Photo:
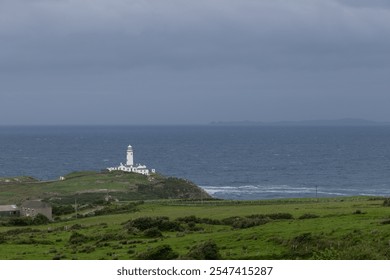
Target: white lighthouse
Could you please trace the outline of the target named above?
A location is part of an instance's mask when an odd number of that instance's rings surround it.
[[[129,172],[140,173],[138,174],[148,175],[151,173],[155,173],[155,169],[150,170],[144,165],[139,164],[135,165],[134,164],[134,156],[133,149],[131,145],[129,145],[127,149],[126,164],[127,165],[123,165],[122,163],[117,167],[112,167],[106,168],[110,171],[121,170],[119,171]]]
[[[126,165],[129,166],[133,166],[134,164],[133,154],[133,150],[131,145],[129,145],[127,149],[127,161]]]

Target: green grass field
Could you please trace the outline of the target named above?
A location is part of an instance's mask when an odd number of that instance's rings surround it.
[[[0,178],[0,205],[9,204],[18,204],[27,199],[41,199],[49,201],[54,199],[54,203],[63,203],[68,204],[76,199],[91,202],[95,200],[102,200],[106,195],[110,195],[115,199],[122,201],[127,200],[143,200],[173,198],[209,198],[209,195],[192,183],[184,179],[172,178],[167,178],[159,174],[154,174],[150,176],[145,176],[140,174],[117,171],[113,172],[104,172],[85,171],[81,172],[74,172],[65,176],[65,180],[40,181],[30,177]]]
[[[134,205],[127,212],[119,211],[115,214],[80,217],[76,219],[73,214],[62,216],[54,222],[44,225],[37,225],[13,227],[4,225],[0,227],[0,259],[152,259],[166,258],[183,259],[199,258],[242,259],[390,259],[390,207],[384,205],[384,198],[362,197],[340,197],[339,198],[297,199],[253,201],[183,200],[156,200]]]

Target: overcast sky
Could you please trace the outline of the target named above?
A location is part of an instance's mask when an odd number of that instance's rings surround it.
[[[334,119],[351,117],[390,122],[390,1],[384,0],[142,0],[0,0],[0,125],[59,124],[198,124],[219,121],[247,120],[264,121]]]

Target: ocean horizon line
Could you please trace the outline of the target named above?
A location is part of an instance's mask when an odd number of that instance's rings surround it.
[[[0,127],[138,127],[143,126],[147,127],[182,126],[390,126],[390,121],[365,119],[361,118],[339,118],[337,119],[314,119],[292,120],[259,121],[257,120],[232,120],[228,121],[224,120],[203,122],[175,123],[101,123],[43,123],[39,124],[35,123],[29,124],[0,124]]]

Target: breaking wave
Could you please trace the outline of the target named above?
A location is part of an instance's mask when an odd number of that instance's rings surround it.
[[[372,189],[369,193],[368,191],[362,192],[362,190],[348,188],[340,189],[331,189],[327,190],[313,187],[298,187],[286,185],[243,185],[241,186],[201,186],[207,193],[216,198],[227,199],[239,199],[246,200],[261,199],[282,198],[305,197],[322,197],[343,196],[362,195],[373,196],[375,195],[386,196],[390,195],[390,190],[386,189]]]

